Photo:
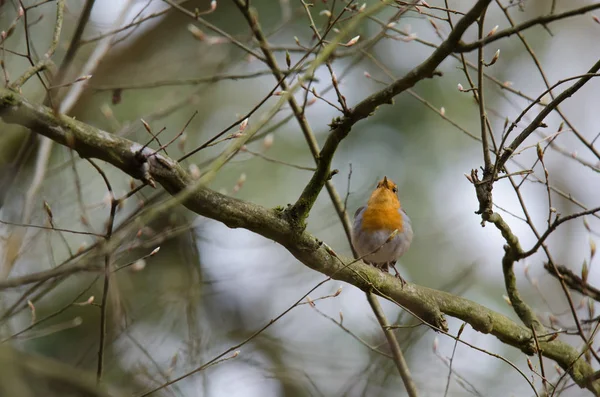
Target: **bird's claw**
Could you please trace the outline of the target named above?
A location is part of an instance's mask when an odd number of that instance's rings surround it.
[[[399,279],[401,283],[401,288],[403,289],[406,284],[407,284],[406,280],[405,280],[401,277],[399,273],[396,273],[395,278]]]
[[[394,269],[395,273],[395,278],[398,278],[401,282],[401,286],[403,290],[404,287],[407,283],[402,277],[398,271],[395,266],[395,263],[390,263],[390,266]]]

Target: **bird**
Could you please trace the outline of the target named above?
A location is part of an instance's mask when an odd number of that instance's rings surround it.
[[[397,259],[407,252],[413,239],[413,231],[410,218],[401,206],[398,196],[398,186],[385,175],[372,193],[366,205],[357,209],[354,218],[352,238],[352,244],[357,254],[363,261],[384,271],[389,271],[390,266],[394,269],[396,276],[402,283],[403,287],[406,283],[395,266]]]

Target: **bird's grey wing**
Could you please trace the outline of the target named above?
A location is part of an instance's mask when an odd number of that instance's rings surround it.
[[[412,223],[410,218],[407,213],[403,208],[400,208],[398,211],[406,223],[410,224]]]
[[[355,220],[359,215],[359,214],[365,210],[366,206],[362,206],[358,208],[355,213],[354,216]]]

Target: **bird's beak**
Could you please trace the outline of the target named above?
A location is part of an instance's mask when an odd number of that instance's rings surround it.
[[[387,176],[384,176],[383,183],[386,187],[388,185]]]

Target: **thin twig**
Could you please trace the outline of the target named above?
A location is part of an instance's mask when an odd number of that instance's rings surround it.
[[[407,392],[410,397],[417,397],[418,393],[416,385],[413,380],[407,363],[402,353],[401,349],[392,329],[390,329],[382,308],[378,301],[376,296],[372,293],[367,293],[367,299],[387,339],[392,355],[394,361],[402,379]]]
[[[104,355],[105,351],[107,322],[107,306],[110,286],[111,268],[110,270],[111,260],[111,254],[108,249],[104,257],[104,274],[103,293],[101,303],[100,330],[99,335],[99,342],[96,378],[97,383],[100,383],[103,373]],[[119,202],[115,199],[113,189],[106,175],[102,169],[91,160],[88,159],[91,165],[96,169],[103,179],[111,199],[110,202],[110,210],[105,237],[107,244],[110,242],[113,232],[115,218],[116,212]]]
[[[540,367],[542,382],[543,387],[546,394],[548,393],[548,383],[546,376],[543,362],[543,358],[539,344],[538,336],[537,335],[536,331],[532,326],[531,329],[534,339],[538,356],[539,364],[540,362]]]
[[[484,162],[484,174],[491,172],[492,168],[488,139],[488,131],[486,129],[487,125],[486,121],[487,117],[485,112],[484,91],[484,81],[483,77],[484,59],[484,48],[481,44],[478,49],[478,75],[477,73],[478,79],[477,88],[480,122],[481,138]],[[478,33],[480,40],[483,36],[484,23],[487,6],[482,12],[478,22]]]

